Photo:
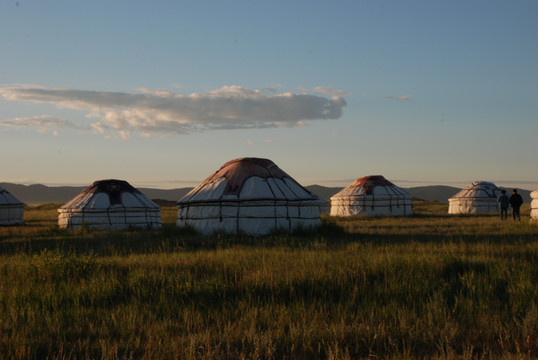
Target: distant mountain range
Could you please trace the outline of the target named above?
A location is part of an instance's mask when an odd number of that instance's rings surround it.
[[[0,183],[0,185],[18,199],[23,202],[30,205],[35,205],[49,203],[64,203],[70,200],[87,187],[66,186],[52,187],[39,184],[29,185],[24,185],[9,183]],[[177,201],[193,188],[181,188],[168,190],[148,188],[139,188],[137,189],[151,199],[159,199],[171,201]]]
[[[56,187],[51,187],[39,184],[29,185],[24,185],[9,183],[0,183],[1,186],[21,201],[30,205],[35,205],[49,203],[65,203],[82,191],[85,187],[64,186]],[[448,199],[461,190],[460,188],[438,185],[433,186],[423,186],[419,187],[403,188],[415,198],[430,201],[434,200],[443,203],[448,203]],[[143,193],[151,199],[157,200],[162,205],[174,205],[176,201],[180,199],[193,188],[188,187],[167,190],[150,188],[137,188]],[[329,202],[331,197],[342,189],[342,187],[326,187],[318,185],[311,185],[305,187],[323,199]],[[531,191],[520,189],[519,192],[527,204],[531,201],[530,194]],[[512,189],[506,189],[510,195]]]

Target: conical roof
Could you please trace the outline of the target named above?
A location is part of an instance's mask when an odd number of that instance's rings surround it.
[[[134,227],[139,228],[153,229],[162,227],[160,211],[160,206],[149,199],[143,194],[128,183],[122,180],[111,179],[97,181],[82,191],[70,201],[58,209],[58,224],[60,228],[68,228],[77,229],[83,226],[93,229],[114,230],[126,229]]]
[[[469,214],[495,212],[498,211],[498,207],[497,198],[500,194],[501,190],[494,183],[485,181],[476,181],[471,184],[448,199],[449,203],[448,214]]]
[[[178,205],[190,203],[219,201],[256,200],[290,200],[295,201],[310,200],[323,202],[318,197],[306,189],[269,159],[246,157],[232,160],[227,162],[218,170],[178,201]]]
[[[2,187],[0,185],[0,206],[13,205],[23,205],[25,204],[16,198],[10,193]]]
[[[460,191],[454,195],[451,199],[474,198],[488,198],[495,199],[499,196],[501,189],[498,188],[494,183],[485,181],[475,181],[465,188]]]
[[[116,208],[143,208],[160,209],[160,206],[148,198],[138,190],[130,185],[127,181],[112,179],[96,181],[91,185],[82,191],[70,201],[63,205],[60,209],[69,209],[74,210],[76,209],[95,210],[99,211]]]
[[[412,197],[410,194],[398,187],[380,175],[371,175],[358,178],[352,183],[330,198],[334,198],[350,196],[373,196],[377,198],[384,197],[393,197],[411,199]]]

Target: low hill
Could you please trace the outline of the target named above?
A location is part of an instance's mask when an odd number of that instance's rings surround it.
[[[342,187],[326,187],[318,185],[310,185],[304,187],[308,189],[308,190],[320,197],[322,199],[330,203],[330,197],[337,193],[344,188]]]
[[[24,185],[8,183],[0,183],[0,185],[18,199],[23,202],[29,205],[35,205],[47,203],[64,203],[71,199],[84,189],[84,187],[73,187],[69,186],[51,187],[39,184],[28,185]]]
[[[434,200],[443,203],[448,203],[448,199],[454,195],[462,189],[448,186],[437,185],[435,186],[424,186],[407,188],[403,189],[410,194],[415,198],[430,201]]]
[[[64,203],[70,200],[83,190],[85,187],[68,186],[52,187],[39,184],[29,185],[24,185],[8,183],[0,183],[1,186],[21,201],[29,205],[35,205],[47,203]],[[177,201],[187,193],[192,188],[181,188],[168,190],[148,188],[137,188],[148,197],[152,199],[161,199],[171,201]]]

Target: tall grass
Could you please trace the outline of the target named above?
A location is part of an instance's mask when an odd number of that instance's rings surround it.
[[[90,232],[57,231],[42,218],[39,231],[32,225],[2,230],[0,265],[0,352],[5,358],[200,359],[284,359],[428,358],[449,359],[499,358],[538,358],[538,226],[512,222],[501,223],[495,216],[447,216],[434,204],[422,204],[425,210],[412,218],[348,219],[325,217],[323,229],[315,233],[277,234],[261,238],[225,236],[203,237],[168,224],[160,231]],[[36,218],[44,215],[36,210]]]

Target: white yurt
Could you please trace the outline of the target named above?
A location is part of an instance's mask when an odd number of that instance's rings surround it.
[[[111,179],[96,181],[71,200],[59,208],[58,224],[60,228],[78,229],[83,226],[93,229],[110,230],[118,230],[132,228],[157,229],[162,226],[160,206],[148,198],[138,190],[131,186],[127,181]]]
[[[6,190],[0,186],[0,225],[19,225],[24,223],[23,219],[24,213],[24,208],[25,204],[20,201],[11,194]]]
[[[533,191],[530,193],[532,199],[531,204],[531,210],[530,212],[531,222],[538,223],[538,189]]]
[[[325,202],[302,186],[270,160],[259,158],[239,158],[226,163],[217,171],[192,190],[178,202],[177,226],[192,226],[198,231],[204,234],[219,232],[234,234],[243,233],[250,235],[265,235],[276,229],[290,231],[299,228],[312,228],[321,225],[320,208]]]
[[[407,216],[413,214],[412,207],[412,196],[380,175],[372,175],[359,178],[336,194],[331,197],[331,205],[330,216]]]
[[[476,181],[471,184],[457,193],[449,199],[449,214],[470,214],[479,213],[498,212],[498,206],[497,199],[500,194],[501,190],[493,183],[485,181]]]

